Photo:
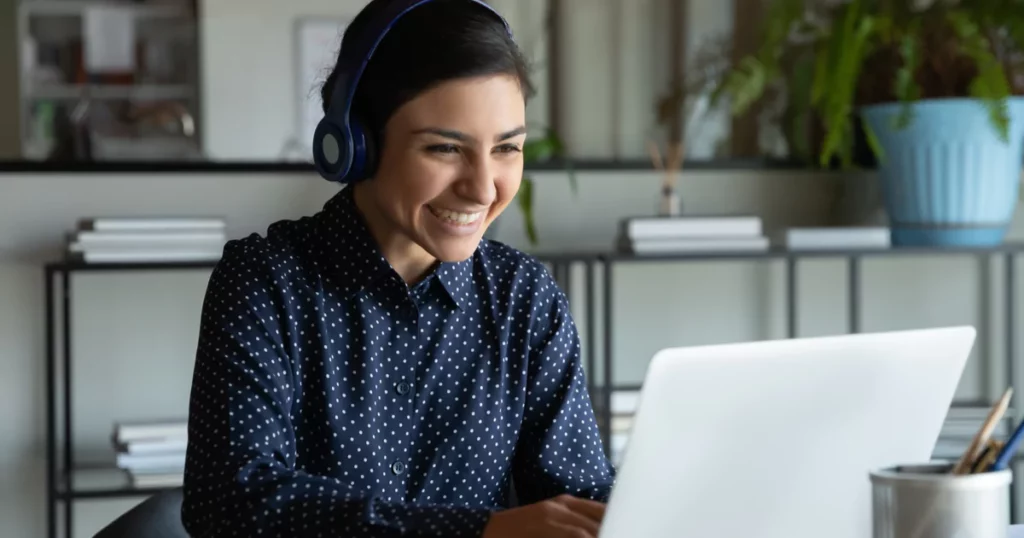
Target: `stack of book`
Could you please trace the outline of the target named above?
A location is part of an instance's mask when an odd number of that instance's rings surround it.
[[[115,425],[113,436],[117,467],[127,472],[133,488],[145,488],[175,487],[182,485],[187,445],[187,422],[183,421],[122,424]]]
[[[621,221],[618,242],[620,250],[640,255],[651,254],[756,252],[768,250],[770,240],[762,233],[762,220],[756,216],[680,216],[676,217],[647,217],[629,218]]]
[[[77,229],[68,238],[68,254],[71,259],[91,263],[147,263],[198,262],[216,261],[220,259],[226,239],[225,220],[218,218],[114,218],[87,219],[80,222]]]
[[[611,462],[614,467],[618,467],[621,462],[621,458],[627,442],[632,425],[632,420],[636,410],[640,394],[640,390],[618,390],[612,392],[611,403],[611,424],[609,453]]]

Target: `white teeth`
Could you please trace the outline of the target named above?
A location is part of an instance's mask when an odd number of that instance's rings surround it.
[[[433,213],[440,218],[459,224],[469,224],[475,222],[482,214],[481,212],[471,213],[463,213],[442,209],[437,209],[431,208]]]

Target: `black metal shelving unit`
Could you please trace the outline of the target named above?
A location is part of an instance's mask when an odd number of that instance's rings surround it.
[[[842,259],[846,262],[847,330],[854,334],[861,331],[861,265],[867,259],[930,255],[973,256],[982,264],[981,286],[986,316],[992,290],[991,265],[999,259],[1004,266],[1004,317],[1005,373],[1010,384],[1015,381],[1016,340],[1014,336],[1017,315],[1015,265],[1017,255],[1024,251],[1024,244],[1008,244],[995,248],[897,248],[877,250],[794,251],[780,250],[745,253],[695,253],[638,256],[630,254],[602,252],[543,254],[535,256],[548,265],[561,288],[573,300],[575,268],[583,267],[584,315],[575,315],[577,323],[585,329],[583,347],[589,389],[599,421],[606,450],[610,450],[612,392],[619,390],[631,390],[639,387],[615,384],[614,288],[616,267],[627,264],[684,263],[717,261],[756,262],[782,262],[785,267],[785,315],[787,337],[799,337],[797,288],[799,261],[813,259]],[[47,430],[47,537],[58,537],[58,513],[63,507],[64,538],[73,536],[75,500],[143,497],[159,492],[163,488],[133,488],[125,475],[116,469],[79,469],[74,458],[72,369],[73,362],[71,310],[73,297],[72,276],[77,273],[152,271],[212,270],[216,263],[149,263],[87,264],[76,262],[58,262],[45,265],[45,306]],[[984,346],[993,338],[993,323],[986,323],[978,343]],[[601,327],[602,380],[597,380],[598,350],[598,323]],[[976,402],[957,402],[953,405],[991,405],[988,401]],[[602,291],[601,309],[596,304],[598,284]]]

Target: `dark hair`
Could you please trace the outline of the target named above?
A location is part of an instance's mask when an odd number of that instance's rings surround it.
[[[368,130],[380,141],[385,124],[397,109],[423,92],[441,83],[455,79],[502,74],[517,77],[526,99],[532,97],[534,89],[529,78],[529,66],[519,48],[506,31],[503,22],[486,8],[468,0],[435,0],[412,10],[397,21],[379,45],[360,80],[352,106],[352,113],[358,116]],[[369,19],[390,0],[373,0],[352,20],[343,37],[339,60],[321,88],[324,112],[328,110],[342,57],[353,54],[359,42],[366,42]]]

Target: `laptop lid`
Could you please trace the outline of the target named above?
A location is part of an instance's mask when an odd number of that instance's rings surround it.
[[[868,470],[895,464],[929,461],[977,333],[973,327],[946,328],[667,349],[656,354],[649,366],[602,527],[600,538],[707,536],[756,536],[760,538],[861,538],[871,535],[871,495]]]

